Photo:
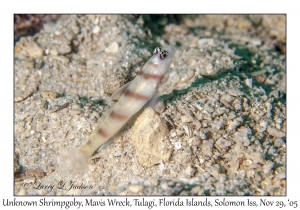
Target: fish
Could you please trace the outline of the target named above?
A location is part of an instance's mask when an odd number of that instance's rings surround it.
[[[157,93],[157,89],[161,81],[169,69],[174,57],[174,48],[168,46],[163,49],[159,47],[155,48],[152,56],[145,64],[137,76],[130,82],[126,84],[110,96],[114,100],[118,100],[109,113],[109,114],[104,117],[106,119],[99,119],[100,123],[96,127],[92,133],[88,138],[87,142],[79,148],[78,152],[81,156],[85,156],[87,158],[91,157],[97,149],[105,143],[121,129],[131,117],[143,108],[145,104],[149,102]]]

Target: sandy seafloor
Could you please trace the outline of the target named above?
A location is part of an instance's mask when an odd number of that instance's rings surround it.
[[[286,195],[286,58],[285,51],[286,37],[285,33],[286,21],[284,15],[176,15],[162,16],[98,15],[71,15],[53,23],[45,23],[42,30],[33,36],[22,37],[15,45],[14,74],[14,169],[15,176],[14,191],[15,195]],[[93,155],[87,164],[80,163],[70,166],[67,161],[72,160],[73,150],[86,142],[88,136],[96,126],[101,116],[110,109],[115,102],[109,98],[112,93],[137,75],[156,47],[170,45],[176,49],[173,63],[158,89],[159,99],[155,105],[147,106],[131,119],[122,130]]]

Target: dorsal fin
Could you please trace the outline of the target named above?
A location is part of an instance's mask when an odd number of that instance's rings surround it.
[[[130,84],[131,82],[131,81],[127,83],[117,90],[111,95],[111,99],[114,101],[120,100],[119,99],[126,90]]]

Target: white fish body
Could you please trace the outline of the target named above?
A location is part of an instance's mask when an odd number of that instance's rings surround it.
[[[102,145],[107,141],[116,133],[121,129],[123,125],[147,103],[156,93],[157,88],[164,76],[167,72],[173,59],[174,55],[174,49],[170,47],[167,47],[163,49],[159,48],[155,48],[153,55],[145,64],[140,72],[124,91],[124,92],[118,101],[114,106],[112,110],[108,116],[98,125],[90,136],[86,144],[79,148],[78,152],[83,156],[87,158],[91,157],[94,152]]]

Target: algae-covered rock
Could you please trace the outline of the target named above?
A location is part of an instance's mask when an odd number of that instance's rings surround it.
[[[133,127],[132,141],[134,142],[139,163],[144,166],[148,167],[152,166],[162,160],[167,161],[172,153],[171,149],[168,149],[166,143],[166,138],[169,133],[168,128],[165,121],[160,118],[158,114],[151,108],[146,108],[142,114],[138,118],[135,123]]]
[[[24,57],[37,58],[43,56],[44,52],[42,48],[37,44],[33,38],[34,37],[22,37],[19,42],[17,42],[15,49],[15,53],[16,57]]]

